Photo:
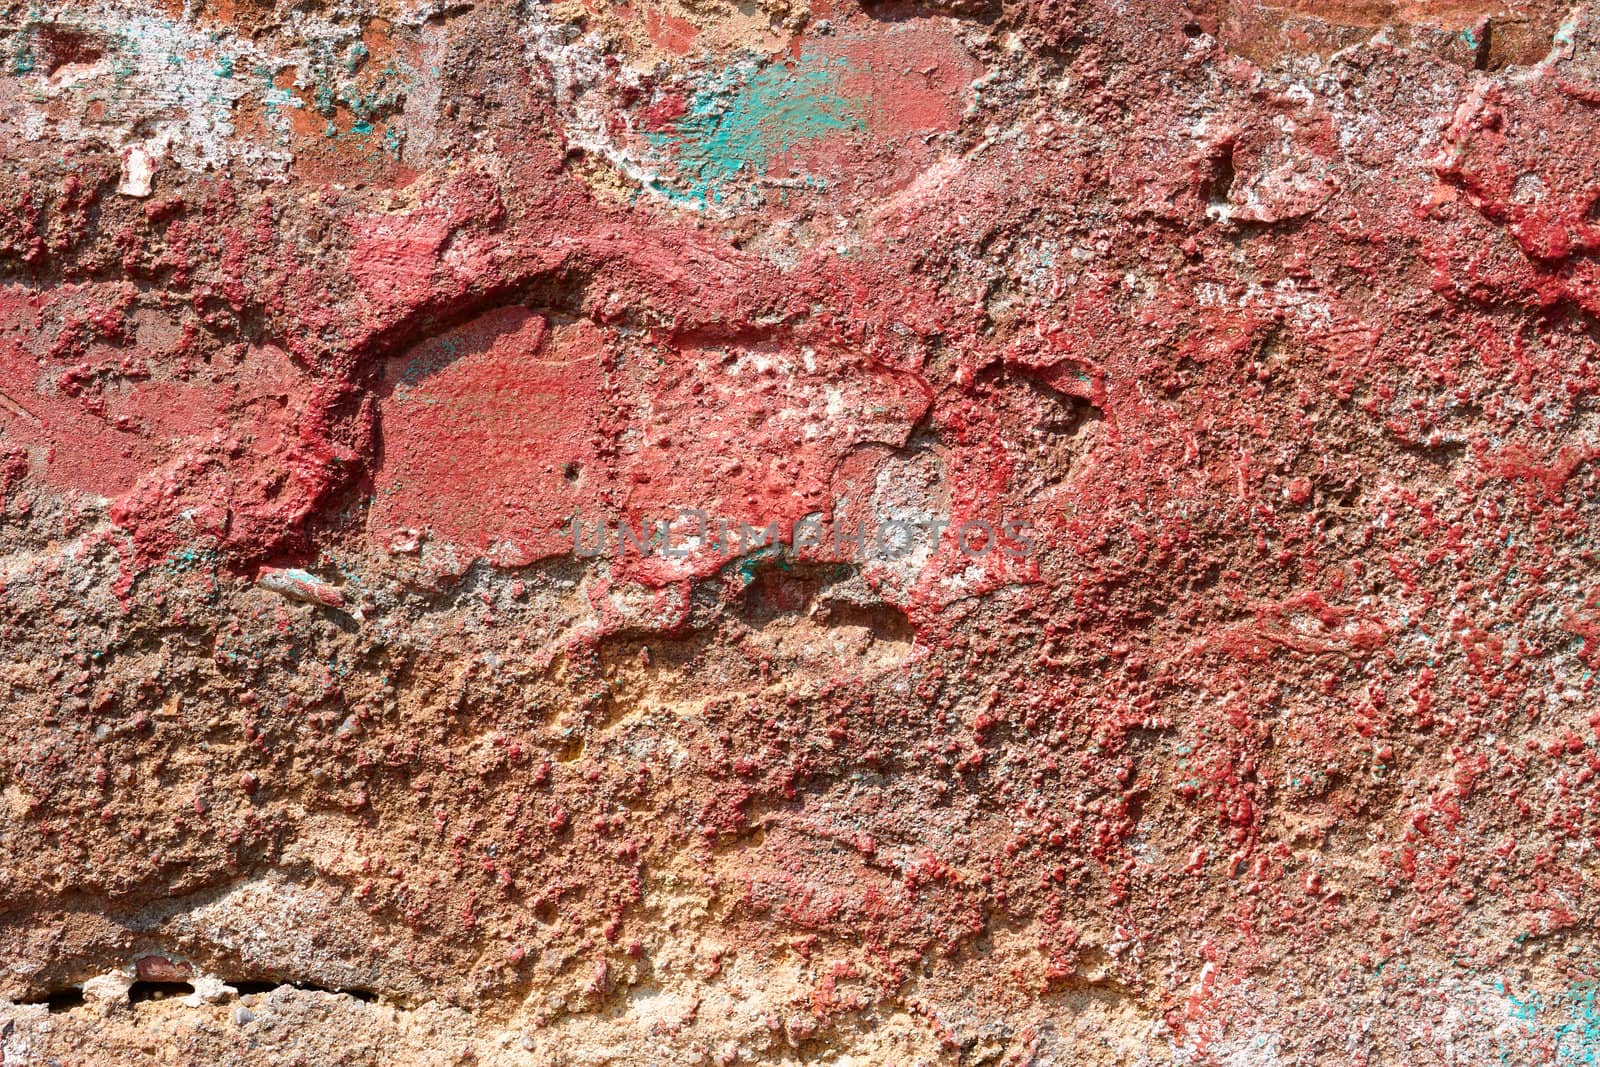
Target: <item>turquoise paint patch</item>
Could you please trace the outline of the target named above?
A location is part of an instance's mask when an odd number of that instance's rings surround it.
[[[841,77],[850,70],[848,60],[808,48],[794,66],[743,64],[726,70],[694,93],[686,112],[671,131],[646,135],[650,142],[672,154],[679,175],[676,181],[657,180],[652,187],[675,201],[702,205],[721,202],[733,191],[732,186],[768,173],[773,160],[795,147],[838,131],[859,131],[865,129],[866,101],[845,95]]]
[[[783,546],[774,544],[764,547],[738,561],[737,566],[743,586],[749,586],[755,579],[755,575],[760,566],[771,560],[776,559],[779,567],[785,571],[791,570],[787,561],[783,556]]]
[[[1565,1022],[1554,1028],[1558,1059],[1564,1062],[1592,1065],[1600,1061],[1600,1010],[1596,1004],[1597,986],[1596,982],[1583,982],[1570,987],[1562,999],[1567,1018]]]
[[[1592,1067],[1600,1063],[1600,1004],[1596,1004],[1600,985],[1592,981],[1574,983],[1561,995],[1547,1000],[1535,990],[1520,1000],[1508,992],[1502,983],[1496,983],[1498,991],[1507,998],[1512,1018],[1516,1020],[1526,1037],[1554,1049],[1554,1063],[1570,1067]],[[1512,1049],[1502,1059],[1514,1054]]]

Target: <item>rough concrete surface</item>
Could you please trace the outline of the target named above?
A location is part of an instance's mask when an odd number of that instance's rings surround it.
[[[1012,1065],[1591,1064],[1600,1059],[1600,698],[1600,4],[1471,0],[581,0],[0,0],[0,1064]]]

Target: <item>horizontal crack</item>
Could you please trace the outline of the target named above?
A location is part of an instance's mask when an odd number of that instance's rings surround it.
[[[333,995],[344,995],[365,1003],[377,1003],[380,995],[375,991],[363,988],[336,988],[302,982],[253,979],[222,982],[240,997],[270,993],[284,987],[301,992],[317,992]],[[195,985],[186,981],[159,981],[137,980],[129,986],[127,996],[128,1003],[136,1004],[192,995],[196,992]],[[17,1001],[17,1006],[45,1006],[51,1014],[70,1012],[87,1004],[81,983],[48,992],[41,997]]]

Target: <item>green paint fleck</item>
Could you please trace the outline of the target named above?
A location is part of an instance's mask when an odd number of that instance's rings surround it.
[[[677,201],[703,204],[722,202],[736,183],[766,174],[775,159],[799,145],[819,140],[833,132],[862,130],[865,126],[866,101],[844,95],[841,76],[848,71],[848,60],[811,49],[804,52],[794,66],[742,64],[725,71],[693,95],[686,112],[672,131],[647,135],[651,143],[672,153],[679,173],[677,181],[652,183],[660,192]]]

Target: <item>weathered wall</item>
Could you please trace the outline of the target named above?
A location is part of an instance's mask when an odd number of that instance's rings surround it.
[[[1009,1064],[1581,1064],[1600,1056],[1595,919],[1600,751],[1600,484],[1600,7],[1548,3],[965,0],[858,5],[850,0],[169,0],[0,2],[0,1063]],[[669,519],[684,508],[779,531],[782,544],[583,555],[566,526]],[[794,533],[888,519],[952,524],[909,550]],[[956,527],[1024,521],[984,554],[962,550]]]

